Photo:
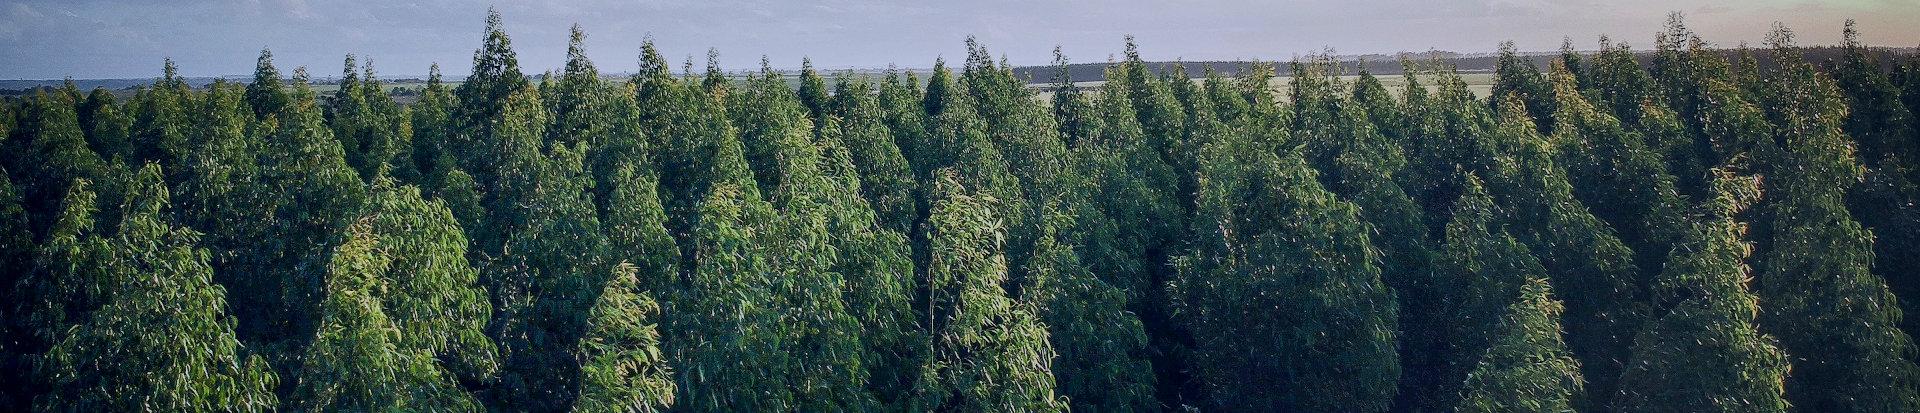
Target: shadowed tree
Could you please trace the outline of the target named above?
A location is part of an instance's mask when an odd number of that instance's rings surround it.
[[[1582,384],[1578,365],[1560,338],[1560,303],[1551,298],[1551,286],[1543,279],[1535,278],[1527,281],[1494,334],[1494,341],[1473,372],[1469,374],[1462,395],[1464,399],[1457,412],[1495,412],[1518,411],[1554,412],[1572,411],[1576,401],[1582,397]]]
[[[0,299],[9,304],[0,307],[0,335],[0,409],[25,410],[31,401],[31,369],[26,346],[33,340],[31,326],[23,323],[31,309],[20,305],[31,303],[17,287],[34,267],[34,253],[36,246],[27,225],[27,216],[21,205],[20,193],[7,177],[5,169],[0,167],[0,288]]]
[[[1418,390],[1427,393],[1427,399],[1411,399],[1412,407],[1439,409],[1457,405],[1467,395],[1462,387],[1487,350],[1498,342],[1503,317],[1520,298],[1522,286],[1532,280],[1545,278],[1547,271],[1525,246],[1510,236],[1499,221],[1504,213],[1491,199],[1476,176],[1467,174],[1463,197],[1454,203],[1452,220],[1446,227],[1445,242],[1440,248],[1432,288],[1445,294],[1435,305],[1438,314],[1432,318],[1453,321],[1447,325],[1436,325],[1426,332],[1409,332],[1436,337],[1416,343],[1426,346],[1403,351],[1427,351],[1422,367],[1437,374],[1425,384],[1434,387]]]
[[[1029,267],[1028,301],[1036,303],[1050,333],[1049,339],[1058,353],[1053,365],[1054,378],[1059,392],[1073,410],[1087,412],[1144,412],[1158,409],[1154,372],[1149,361],[1148,337],[1139,318],[1125,309],[1128,302],[1126,293],[1099,279],[1087,269],[1063,232],[1075,225],[1072,217],[1058,212],[1051,204],[1042,211],[1040,232]]]
[[[839,118],[839,135],[847,150],[861,184],[860,195],[872,204],[876,222],[880,227],[899,233],[910,233],[917,214],[914,197],[919,185],[886,122],[885,108],[880,106],[873,86],[864,80],[841,76],[837,83],[832,115]]]
[[[1764,83],[1761,99],[1775,128],[1771,141],[1779,147],[1757,157],[1769,184],[1768,200],[1761,208],[1770,231],[1760,256],[1759,292],[1762,302],[1761,326],[1780,339],[1794,367],[1786,383],[1787,400],[1797,408],[1822,411],[1908,411],[1920,408],[1920,370],[1906,357],[1916,351],[1911,338],[1897,328],[1902,316],[1884,280],[1871,273],[1873,235],[1850,216],[1842,202],[1844,191],[1863,174],[1854,160],[1852,146],[1842,129],[1847,105],[1835,84],[1804,61],[1792,44],[1792,32],[1780,25],[1768,36],[1774,59],[1782,65]]]
[[[1193,231],[1197,239],[1191,254],[1174,262],[1182,275],[1175,287],[1179,314],[1192,331],[1194,367],[1210,393],[1212,403],[1221,407],[1248,406],[1261,409],[1385,411],[1395,396],[1400,370],[1396,348],[1397,314],[1393,292],[1379,282],[1378,258],[1357,208],[1325,190],[1300,154],[1275,149],[1272,142],[1283,137],[1254,135],[1243,130],[1208,143],[1198,179],[1202,189]]]
[[[1644,288],[1664,265],[1668,252],[1679,237],[1685,220],[1682,215],[1688,202],[1677,193],[1675,176],[1670,175],[1660,153],[1649,148],[1642,135],[1624,127],[1620,121],[1596,108],[1579,93],[1571,72],[1556,64],[1551,69],[1552,86],[1555,93],[1555,128],[1550,138],[1558,153],[1556,162],[1567,170],[1574,195],[1590,207],[1592,214],[1616,228],[1620,241],[1635,251],[1634,260],[1642,275],[1636,279],[1635,288]]]
[[[1552,130],[1554,120],[1551,115],[1555,112],[1554,88],[1530,57],[1520,56],[1512,41],[1502,42],[1494,73],[1494,83],[1488,101],[1496,110],[1509,97],[1520,99],[1537,126],[1540,133],[1544,134]]]
[[[1873,231],[1874,273],[1882,277],[1900,300],[1904,314],[1920,314],[1920,188],[1912,181],[1920,175],[1914,168],[1920,164],[1920,136],[1909,108],[1901,103],[1901,91],[1881,68],[1880,62],[1867,56],[1867,48],[1859,43],[1858,35],[1850,19],[1844,34],[1844,57],[1831,76],[1847,103],[1848,111],[1842,129],[1856,144],[1857,158],[1865,169],[1864,179],[1847,194],[1848,206],[1861,225]],[[1920,331],[1920,317],[1903,317],[1902,328],[1910,335]]]
[[[1786,354],[1777,347],[1773,338],[1758,331],[1756,320],[1761,301],[1748,290],[1749,271],[1745,263],[1752,247],[1745,239],[1747,226],[1738,220],[1743,211],[1761,197],[1757,178],[1714,170],[1714,196],[1702,203],[1664,271],[1653,285],[1656,317],[1637,336],[1633,357],[1621,379],[1621,391],[1614,396],[1614,408],[1630,411],[1706,412],[1784,412],[1789,407],[1782,392],[1788,369]]]

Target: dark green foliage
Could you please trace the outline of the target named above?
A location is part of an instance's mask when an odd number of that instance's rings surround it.
[[[30,342],[32,333],[24,315],[33,309],[21,304],[30,303],[17,287],[34,267],[34,242],[27,224],[27,216],[21,204],[20,193],[6,176],[4,168],[0,168],[0,288],[0,299],[9,304],[0,305],[0,333],[0,390],[0,409],[24,410],[31,401],[28,352],[24,346]]]
[[[1614,236],[1613,230],[1593,214],[1575,196],[1565,171],[1552,160],[1553,152],[1536,130],[1518,100],[1510,99],[1502,108],[1501,118],[1484,144],[1499,151],[1486,187],[1497,203],[1508,211],[1508,232],[1530,248],[1548,272],[1548,279],[1566,303],[1567,344],[1579,360],[1590,394],[1612,394],[1612,384],[1627,356],[1628,340],[1642,322],[1632,251]],[[1606,400],[1587,400],[1583,407],[1596,408]]]
[[[383,169],[402,168],[397,175],[410,178],[417,175],[410,162],[412,145],[412,124],[404,108],[397,104],[374,76],[371,61],[363,67],[355,67],[355,58],[348,54],[339,88],[328,102],[326,116],[334,135],[341,143],[345,160],[365,179],[372,181]]]
[[[581,150],[577,147],[543,144],[541,137],[547,117],[535,90],[526,87],[506,98],[492,123],[492,141],[479,141],[489,151],[479,156],[490,163],[480,169],[496,171],[496,182],[477,177],[486,213],[485,224],[475,231],[472,254],[480,258],[483,282],[491,288],[495,318],[489,330],[502,354],[501,377],[493,389],[497,401],[528,410],[562,410],[572,399],[579,368],[569,353],[582,332],[586,309],[611,263],[608,259],[608,245],[587,190],[591,180],[584,175]]]
[[[811,120],[816,124],[822,122],[829,108],[831,99],[827,88],[826,81],[814,70],[810,59],[803,58],[800,76],[800,84],[797,94],[799,101],[806,109]]]
[[[366,188],[354,170],[346,164],[341,147],[324,124],[316,96],[308,86],[304,71],[296,71],[295,86],[288,94],[288,103],[262,127],[268,135],[260,141],[261,188],[284,188],[270,193],[256,208],[271,214],[272,219],[241,230],[238,234],[266,234],[247,242],[253,248],[242,261],[225,263],[220,270],[241,282],[231,284],[243,301],[261,300],[242,307],[254,310],[236,312],[241,338],[264,348],[283,375],[291,376],[298,365],[298,356],[306,342],[313,338],[319,321],[318,307],[324,298],[326,251],[365,198]]]
[[[636,279],[637,268],[624,264],[617,267],[590,312],[587,331],[577,350],[582,370],[581,393],[572,410],[582,412],[654,412],[667,409],[673,404],[675,389],[671,372],[660,346],[660,335],[654,322],[660,306],[649,296],[638,291],[640,285]]]
[[[1533,280],[1544,279],[1546,271],[1525,245],[1512,238],[1498,221],[1503,212],[1486,193],[1477,177],[1468,175],[1461,200],[1455,201],[1451,222],[1446,226],[1445,242],[1439,249],[1432,289],[1445,292],[1448,298],[1436,303],[1407,301],[1431,306],[1427,310],[1437,312],[1433,319],[1450,321],[1443,324],[1422,326],[1428,330],[1412,330],[1431,337],[1423,340],[1409,340],[1407,351],[1423,351],[1421,368],[1433,369],[1438,377],[1415,382],[1426,387],[1419,389],[1427,398],[1409,400],[1416,408],[1441,409],[1462,402],[1459,398],[1470,396],[1461,388],[1488,349],[1500,343],[1503,316],[1510,313],[1510,306],[1520,300],[1522,286]]]
[[[669,347],[677,374],[678,408],[688,411],[783,410],[792,409],[792,398],[780,368],[792,355],[780,349],[779,315],[769,276],[772,270],[755,235],[766,228],[774,213],[743,178],[718,183],[701,201],[692,241],[696,265],[689,269],[676,295],[676,302],[669,307]],[[741,169],[736,145],[732,162],[721,161]]]
[[[413,177],[400,176],[402,182],[419,185],[429,193],[446,199],[444,182],[453,171],[459,168],[452,139],[451,112],[456,103],[450,91],[442,81],[439,68],[437,64],[431,66],[427,85],[421,93],[421,98],[409,107],[414,135],[411,152],[413,168],[420,175]],[[456,207],[456,216],[469,217],[474,215],[461,215]]]
[[[84,185],[75,187],[70,206],[81,210],[76,214],[65,214],[79,231],[60,230],[60,248],[50,252],[71,264],[93,263],[84,273],[63,274],[57,296],[70,310],[59,324],[49,325],[46,336],[51,343],[36,369],[50,392],[36,399],[36,409],[48,411],[266,411],[275,408],[275,376],[260,357],[245,355],[233,333],[233,321],[223,313],[225,290],[214,283],[206,250],[197,247],[198,232],[169,225],[163,218],[168,199],[159,168],[150,164],[133,178],[115,234],[87,233],[90,198]]]
[[[1503,317],[1499,328],[1493,332],[1493,343],[1472,373],[1467,376],[1462,402],[1457,412],[1499,412],[1516,411],[1555,412],[1572,411],[1575,402],[1583,396],[1578,362],[1572,358],[1560,336],[1560,303],[1551,298],[1551,287],[1544,279],[1532,278],[1522,287],[1519,298],[1508,308],[1509,314]]]
[[[1911,338],[1896,328],[1902,316],[1885,282],[1871,272],[1873,235],[1854,220],[1842,203],[1844,191],[1863,174],[1842,129],[1847,105],[1834,83],[1801,59],[1791,46],[1792,34],[1782,26],[1769,35],[1774,57],[1784,65],[1770,76],[1760,94],[1775,129],[1771,140],[1779,147],[1760,156],[1760,169],[1767,178],[1769,199],[1761,208],[1769,229],[1760,257],[1758,289],[1763,304],[1761,326],[1780,339],[1794,367],[1786,385],[1787,400],[1796,408],[1829,411],[1909,411],[1920,407],[1920,392],[1913,383],[1920,379],[1920,370],[1906,357],[1916,351]]]
[[[1058,354],[1052,367],[1058,390],[1073,410],[1087,412],[1143,412],[1156,410],[1154,371],[1148,360],[1148,338],[1138,317],[1125,309],[1128,299],[1125,292],[1101,280],[1089,271],[1061,231],[1072,226],[1072,218],[1047,207],[1041,218],[1041,237],[1037,240],[1029,267],[1028,301],[1038,303],[1050,334],[1049,340]]]
[[[1395,395],[1400,371],[1396,349],[1397,314],[1393,292],[1379,282],[1378,255],[1355,206],[1324,190],[1299,154],[1273,149],[1271,136],[1232,134],[1207,145],[1199,179],[1203,189],[1193,231],[1196,237],[1194,252],[1175,263],[1182,272],[1178,287],[1180,313],[1194,337],[1194,366],[1219,407],[1254,406],[1261,409],[1384,411]]]
[[[1621,379],[1621,390],[1614,398],[1614,408],[1629,411],[1707,412],[1780,412],[1788,410],[1782,387],[1788,371],[1786,354],[1777,347],[1773,338],[1758,331],[1755,319],[1762,303],[1748,289],[1749,270],[1745,264],[1752,246],[1744,240],[1747,226],[1738,220],[1742,212],[1761,196],[1758,179],[1716,171],[1714,196],[1701,204],[1696,219],[1675,249],[1676,253],[1653,286],[1657,317],[1637,336],[1633,358]]]
[[[19,168],[13,171],[19,183],[24,206],[35,234],[45,234],[55,215],[59,214],[61,197],[77,179],[98,180],[103,178],[107,165],[88,145],[74,110],[75,103],[64,94],[51,94],[41,93],[29,100],[17,129],[12,132],[20,141],[17,152]]]
[[[1574,76],[1563,67],[1556,65],[1552,68],[1553,88],[1556,94],[1555,129],[1551,138],[1558,153],[1557,163],[1566,168],[1575,196],[1590,206],[1591,213],[1616,229],[1621,242],[1635,251],[1634,261],[1644,276],[1635,280],[1637,288],[1645,288],[1646,281],[1663,266],[1668,252],[1679,237],[1684,221],[1683,212],[1688,202],[1677,193],[1675,178],[1669,174],[1661,155],[1650,147],[1642,135],[1622,126],[1620,121],[1589,104],[1576,88]]]
[[[886,121],[885,108],[881,107],[872,85],[864,81],[843,77],[837,81],[833,116],[838,117],[840,130],[833,132],[839,134],[861,182],[860,195],[871,203],[877,225],[898,233],[910,233],[917,214],[914,195],[918,190],[918,184]],[[822,130],[822,136],[831,133]]]
[[[1554,88],[1531,59],[1520,56],[1512,41],[1508,41],[1501,44],[1499,57],[1496,64],[1495,79],[1489,101],[1496,109],[1508,99],[1513,98],[1521,101],[1536,124],[1540,132],[1544,134],[1552,130],[1555,119],[1551,116],[1557,109],[1555,105]]]
[[[861,331],[862,367],[869,372],[868,383],[870,395],[885,405],[900,406],[914,379],[918,353],[925,341],[917,313],[913,310],[914,274],[910,244],[903,234],[884,227],[877,214],[859,196],[862,179],[853,160],[854,154],[843,142],[830,118],[816,142],[821,151],[819,192],[815,195],[824,205],[828,219],[829,242],[838,253],[833,268],[845,278],[844,300]]]
[[[1430,267],[1434,259],[1419,207],[1393,179],[1406,163],[1400,148],[1376,129],[1369,110],[1381,107],[1347,97],[1327,60],[1317,60],[1307,63],[1294,63],[1292,93],[1294,138],[1303,144],[1322,184],[1341,199],[1356,204],[1361,218],[1370,226],[1371,241],[1380,252],[1380,279],[1396,291],[1402,311],[1399,330],[1409,333],[1401,336],[1403,364],[1411,368],[1417,366],[1424,370],[1433,360],[1439,335],[1431,333],[1440,323],[1442,289],[1438,289]],[[1431,383],[1415,383],[1437,375],[1403,375],[1411,388],[1404,397],[1410,400],[1436,397],[1425,392],[1439,387]],[[1375,80],[1368,92],[1356,84],[1354,94],[1386,93]],[[1381,95],[1369,99],[1391,99]],[[1456,379],[1440,379],[1442,384]]]
[[[1008,297],[1001,285],[1007,280],[1007,260],[1003,252],[1007,228],[1003,219],[996,215],[998,199],[990,192],[964,188],[959,173],[945,168],[935,173],[939,180],[934,189],[938,199],[933,203],[926,227],[930,256],[923,281],[928,292],[927,309],[928,350],[913,388],[910,411],[938,412],[1003,411],[1047,412],[1065,410],[1064,401],[1055,396],[1055,381],[1050,367],[1054,358],[1046,327],[1032,306]]]
[[[1901,103],[1901,91],[1881,68],[1880,62],[1867,57],[1850,19],[1844,34],[1844,59],[1831,75],[1847,103],[1848,111],[1842,129],[1856,144],[1857,158],[1865,169],[1865,179],[1854,186],[1847,196],[1848,206],[1861,225],[1873,231],[1874,273],[1882,277],[1898,297],[1904,313],[1920,315],[1920,190],[1912,182],[1920,176],[1915,170],[1920,160],[1920,135],[1909,107]],[[1920,317],[1904,317],[1902,327],[1910,335],[1920,331]]]
[[[96,88],[88,94],[85,100],[78,109],[78,117],[90,147],[104,159],[125,158],[132,155],[131,138],[133,119],[126,109],[111,92],[103,88]]]

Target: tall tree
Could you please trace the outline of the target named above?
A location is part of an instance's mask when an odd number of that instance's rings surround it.
[[[1046,328],[1032,307],[1009,298],[1001,285],[1007,278],[1007,262],[1002,245],[1006,231],[1005,222],[995,214],[997,198],[990,192],[964,188],[959,174],[947,168],[937,172],[936,199],[925,227],[931,252],[923,282],[927,291],[928,351],[913,389],[912,411],[1059,411],[1065,408],[1055,393],[1055,381],[1050,369],[1054,355]]]
[[[1417,382],[1426,398],[1409,400],[1409,408],[1441,409],[1461,403],[1467,395],[1462,388],[1487,350],[1498,343],[1503,317],[1520,298],[1522,287],[1532,280],[1545,278],[1547,271],[1523,244],[1511,237],[1499,221],[1504,213],[1491,199],[1476,176],[1468,175],[1461,200],[1455,201],[1452,221],[1447,225],[1445,242],[1441,247],[1432,288],[1444,292],[1435,318],[1454,320],[1449,327],[1427,326],[1433,330],[1409,332],[1437,337],[1417,343],[1426,346],[1405,350],[1428,352],[1419,368],[1429,369],[1421,374],[1433,376],[1425,382]],[[1444,344],[1434,345],[1435,338]]]
[[[158,166],[148,165],[132,179],[115,235],[93,234],[93,241],[78,241],[95,245],[98,265],[90,271],[94,279],[69,279],[92,300],[68,315],[69,324],[50,336],[53,340],[38,368],[51,392],[36,400],[36,409],[55,411],[100,409],[126,411],[265,411],[275,408],[275,376],[261,358],[243,353],[233,331],[233,322],[225,313],[225,290],[213,282],[206,251],[197,246],[198,232],[168,224],[165,215],[169,197]],[[69,198],[87,203],[85,196]]]
[[[373,228],[378,216],[356,221],[348,227],[345,239],[332,253],[326,269],[326,297],[318,310],[323,317],[317,335],[307,349],[298,375],[294,377],[296,389],[289,405],[300,410],[346,410],[369,411],[406,410],[443,411],[480,411],[478,402],[454,383],[453,379],[437,365],[432,349],[408,344],[408,338],[416,334],[430,334],[434,331],[403,331],[399,321],[389,316],[384,297],[392,286],[387,278],[396,261],[385,241]]]
[[[1495,335],[1495,340],[1473,372],[1468,375],[1459,412],[1539,411],[1572,411],[1583,390],[1577,361],[1573,359],[1561,339],[1559,315],[1562,309],[1558,301],[1552,300],[1550,284],[1543,279],[1533,278],[1522,287],[1519,299],[1513,303]]]
[[[1580,363],[1589,394],[1612,394],[1614,380],[1626,358],[1632,332],[1642,323],[1632,250],[1619,240],[1605,222],[1594,216],[1576,196],[1564,168],[1554,162],[1550,144],[1540,136],[1520,102],[1509,97],[1497,122],[1481,144],[1486,146],[1482,156],[1495,160],[1489,173],[1488,191],[1507,212],[1509,232],[1530,248],[1548,272],[1548,279],[1566,302],[1567,342]],[[1597,409],[1606,403],[1604,399],[1578,399],[1581,408]]]
[[[914,380],[923,330],[917,321],[921,318],[914,310],[915,274],[910,243],[904,235],[885,226],[876,212],[859,196],[863,181],[854,160],[855,151],[850,149],[839,132],[848,128],[833,126],[834,118],[828,117],[829,123],[816,138],[821,154],[820,170],[823,178],[817,196],[827,210],[829,241],[838,253],[833,268],[845,279],[844,300],[861,331],[862,367],[869,372],[868,391],[885,406],[902,407]]]
[[[1383,411],[1395,397],[1400,370],[1396,348],[1397,312],[1392,291],[1380,283],[1377,253],[1355,206],[1326,191],[1299,153],[1277,149],[1274,142],[1284,137],[1255,135],[1242,131],[1209,143],[1198,179],[1203,188],[1193,230],[1196,237],[1193,253],[1174,263],[1183,272],[1177,287],[1181,314],[1194,335],[1194,367],[1211,393],[1211,402],[1223,406],[1254,406],[1265,409]]]
[[[822,122],[830,107],[832,97],[829,93],[825,79],[815,70],[809,58],[803,58],[801,71],[799,75],[799,86],[796,92],[798,100],[806,110],[812,122],[818,124]]]
[[[839,134],[861,182],[860,194],[871,203],[877,223],[882,227],[898,233],[910,233],[917,214],[914,195],[918,190],[918,184],[886,120],[885,108],[880,106],[873,86],[862,79],[841,76],[836,85],[832,115],[839,118]]]
[[[1913,181],[1920,176],[1914,169],[1920,159],[1920,132],[1908,107],[1900,102],[1901,92],[1884,71],[1879,61],[1869,57],[1850,19],[1843,36],[1844,58],[1832,74],[1835,84],[1845,99],[1848,109],[1842,129],[1856,143],[1857,157],[1865,169],[1864,179],[1848,193],[1848,207],[1861,224],[1874,232],[1874,273],[1882,276],[1898,298],[1904,313],[1920,314],[1920,237],[1920,189]],[[1902,327],[1909,335],[1920,332],[1920,317],[1904,317]]]
[[[1643,288],[1664,264],[1668,252],[1680,236],[1686,200],[1678,194],[1675,177],[1670,175],[1660,153],[1650,148],[1643,135],[1624,127],[1621,121],[1590,104],[1580,93],[1572,73],[1556,63],[1551,70],[1555,102],[1553,143],[1558,153],[1557,163],[1567,169],[1575,197],[1583,201],[1594,215],[1617,229],[1620,240],[1635,252],[1634,260],[1643,276],[1637,279],[1636,288]]]
[[[1035,303],[1049,331],[1049,339],[1058,353],[1053,365],[1054,380],[1070,408],[1081,411],[1108,412],[1152,411],[1158,408],[1154,372],[1149,361],[1149,341],[1140,319],[1125,308],[1129,301],[1125,292],[1101,280],[1088,270],[1063,231],[1072,229],[1073,217],[1057,211],[1057,206],[1049,205],[1042,211],[1040,232],[1029,267],[1028,301]]]
[[[271,212],[274,219],[251,231],[263,231],[271,242],[254,244],[257,250],[250,252],[249,266],[228,269],[243,274],[259,274],[247,278],[261,283],[242,286],[250,300],[263,299],[255,312],[239,313],[241,337],[264,345],[283,375],[291,376],[299,364],[298,357],[307,341],[313,338],[320,319],[318,309],[324,297],[324,267],[328,250],[366,197],[366,186],[345,160],[341,145],[324,125],[316,94],[308,86],[305,70],[296,70],[293,89],[286,96],[287,103],[265,128],[272,131],[261,146],[261,182],[265,188],[285,188],[270,193],[260,209]],[[292,380],[282,382],[284,394]]]
[[[399,169],[390,173],[410,178],[417,174],[410,162],[412,146],[412,123],[404,107],[395,102],[382,83],[375,78],[371,60],[356,68],[354,56],[348,55],[343,72],[340,88],[335,92],[327,108],[328,123],[337,139],[341,141],[345,159],[363,178],[372,181],[384,164],[387,169]]]
[[[1897,328],[1902,316],[1885,282],[1871,272],[1873,235],[1854,220],[1842,203],[1845,190],[1863,174],[1843,129],[1846,103],[1833,81],[1815,71],[1792,45],[1792,32],[1779,25],[1769,36],[1775,61],[1782,65],[1766,81],[1761,96],[1774,127],[1773,142],[1780,146],[1761,160],[1772,196],[1763,209],[1771,234],[1760,255],[1759,293],[1764,304],[1761,325],[1779,338],[1795,369],[1785,384],[1788,401],[1799,408],[1815,410],[1900,411],[1920,409],[1919,370],[1906,356],[1916,350],[1911,338]]]
[[[91,91],[78,109],[78,116],[90,147],[104,159],[110,160],[118,157],[123,159],[132,156],[131,139],[133,119],[128,107],[120,104],[113,93],[104,88],[96,88]]]
[[[617,267],[590,311],[587,334],[580,342],[577,352],[583,372],[581,393],[571,410],[581,412],[654,412],[666,410],[673,405],[675,388],[671,370],[660,347],[660,338],[655,321],[660,307],[649,295],[640,292],[640,282],[635,278],[639,268],[623,264]]]
[[[77,178],[97,181],[104,178],[108,166],[88,145],[74,110],[75,103],[64,94],[42,92],[29,100],[14,135],[22,141],[17,153],[19,168],[14,173],[20,183],[24,207],[35,234],[43,236],[60,211],[61,194],[66,194]]]
[[[7,321],[0,321],[0,390],[0,409],[26,410],[31,402],[30,363],[26,346],[32,341],[30,327],[22,323],[31,309],[21,307],[21,303],[31,303],[17,287],[34,267],[33,257],[36,246],[27,224],[27,216],[21,204],[20,193],[7,177],[5,169],[0,167],[0,286],[7,287],[0,291],[0,298],[11,304],[0,306],[0,316]]]
[[[1539,131],[1544,134],[1552,130],[1554,120],[1552,115],[1555,111],[1554,88],[1530,57],[1520,55],[1512,41],[1506,41],[1501,44],[1494,75],[1495,79],[1488,102],[1497,109],[1509,97],[1517,98],[1523,102],[1529,114],[1537,125]]]
[[[1633,358],[1621,379],[1621,391],[1614,396],[1614,407],[1621,410],[1687,412],[1786,411],[1788,407],[1783,388],[1789,362],[1772,337],[1758,331],[1756,316],[1760,310],[1760,299],[1749,291],[1747,259],[1752,245],[1746,241],[1746,225],[1739,221],[1742,212],[1761,197],[1758,178],[1714,170],[1715,197],[1704,200],[1675,251],[1682,252],[1672,258],[1653,286],[1656,318],[1637,335]]]

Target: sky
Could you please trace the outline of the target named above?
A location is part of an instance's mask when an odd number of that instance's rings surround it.
[[[725,70],[757,69],[763,55],[777,68],[796,68],[804,57],[825,69],[931,66],[936,58],[965,59],[964,39],[970,35],[1017,66],[1048,64],[1056,45],[1074,62],[1103,62],[1123,51],[1123,37],[1132,34],[1147,60],[1285,60],[1312,53],[1364,54],[1429,51],[1489,52],[1508,39],[1525,51],[1555,51],[1567,37],[1581,50],[1595,49],[1601,35],[1647,49],[1671,12],[1683,12],[1688,26],[1716,45],[1760,44],[1775,21],[1794,29],[1800,45],[1838,44],[1845,19],[1857,19],[1863,42],[1875,46],[1920,47],[1920,0],[1743,0],[1360,0],[1305,2],[1233,0],[579,0],[575,1],[387,0],[0,0],[0,79],[149,78],[159,75],[164,59],[172,58],[185,76],[247,75],[262,49],[271,49],[282,71],[304,66],[316,77],[337,76],[346,53],[370,60],[382,78],[421,76],[437,61],[451,77],[468,73],[489,6],[500,11],[524,72],[537,73],[563,67],[569,27],[578,23],[586,33],[586,53],[604,73],[633,71],[641,43],[649,37],[676,64],[691,56],[703,65],[708,48],[718,49]]]

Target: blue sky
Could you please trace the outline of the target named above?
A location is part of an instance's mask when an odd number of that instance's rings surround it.
[[[587,51],[604,72],[631,71],[641,41],[650,36],[675,63],[691,55],[702,61],[709,46],[719,50],[727,70],[754,68],[764,54],[778,67],[797,67],[804,56],[823,68],[928,67],[936,57],[964,57],[963,39],[970,34],[1016,64],[1046,64],[1057,44],[1076,62],[1100,62],[1121,51],[1123,35],[1134,34],[1146,59],[1161,60],[1285,59],[1328,49],[1344,54],[1439,50],[1474,52],[1494,50],[1500,41],[1513,40],[1523,50],[1557,50],[1562,37],[1572,37],[1579,48],[1592,49],[1602,33],[1639,47],[1649,46],[1669,11],[1684,12],[1690,25],[1716,45],[1758,44],[1775,20],[1796,30],[1801,44],[1836,44],[1844,19],[1856,18],[1869,45],[1920,47],[1920,0],[1807,1],[1803,0],[1716,1],[1692,0],[1360,0],[1333,2],[1289,2],[1233,0],[989,0],[958,2],[915,0],[594,0],[537,2],[441,0],[0,0],[0,79],[141,78],[157,76],[163,58],[174,58],[185,76],[247,75],[261,48],[271,48],[283,70],[306,65],[317,77],[337,74],[345,53],[368,57],[386,78],[424,74],[431,63],[439,62],[447,74],[464,74],[480,41],[484,15],[490,5],[502,13],[524,69],[534,73],[562,66],[568,27],[578,23],[588,32]]]

